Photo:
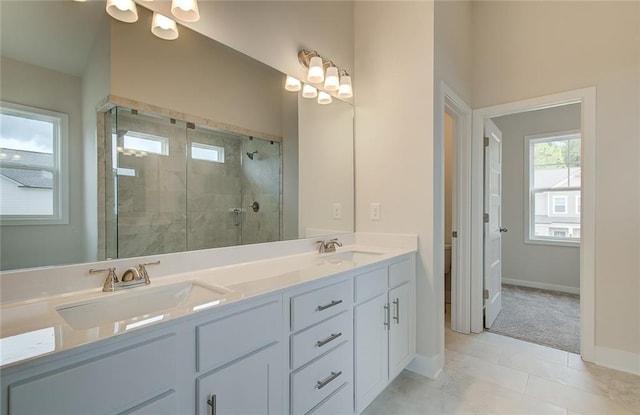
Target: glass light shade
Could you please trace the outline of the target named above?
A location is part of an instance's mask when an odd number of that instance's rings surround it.
[[[338,67],[332,66],[326,69],[326,75],[324,84],[324,88],[328,91],[337,91],[339,88],[339,82]]]
[[[200,18],[199,9],[198,5],[197,0],[172,0],[171,11],[176,18],[185,22],[197,22]]]
[[[285,83],[285,89],[288,91],[296,92],[301,90],[302,86],[301,81],[296,78],[289,75],[287,75]]]
[[[314,83],[319,83],[323,82],[324,78],[324,72],[322,58],[318,56],[315,56],[310,59],[309,68],[307,76],[307,81]]]
[[[347,98],[351,98],[353,95],[353,93],[351,81],[351,77],[348,75],[343,75],[340,80],[340,85],[338,91],[338,97],[343,99]]]
[[[169,18],[159,13],[153,12],[152,26],[151,30],[154,35],[162,39],[167,40],[176,40],[179,36],[178,30],[176,22]]]
[[[318,92],[316,88],[310,85],[306,84],[305,84],[302,91],[302,96],[305,98],[314,98],[318,96]]]
[[[318,95],[318,101],[317,99],[318,104],[324,105],[329,104],[332,102],[332,98],[330,94],[326,92],[322,91],[320,91]]]
[[[106,10],[109,15],[118,20],[127,23],[133,23],[138,20],[138,16],[136,4],[133,0],[107,0],[106,5]]]

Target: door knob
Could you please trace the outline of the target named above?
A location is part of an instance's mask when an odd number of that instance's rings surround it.
[[[504,227],[500,227],[499,230],[499,232],[503,233],[508,232],[508,229]]]

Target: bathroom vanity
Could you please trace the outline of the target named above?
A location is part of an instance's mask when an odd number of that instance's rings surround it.
[[[411,360],[415,353],[415,248],[385,248],[351,245],[330,254],[306,253],[216,268],[198,270],[154,279],[151,271],[152,285],[106,294],[95,289],[62,294],[2,305],[2,360],[12,353],[24,353],[2,367],[2,414],[237,414],[349,414],[361,412]],[[183,299],[160,310],[145,309],[142,315],[96,315],[99,303],[120,297],[112,306],[144,307],[148,296],[157,298],[177,296]],[[11,350],[12,339],[50,328],[54,343],[52,350],[31,356],[28,349],[44,346],[35,343],[20,351]],[[130,304],[128,298],[140,298]]]

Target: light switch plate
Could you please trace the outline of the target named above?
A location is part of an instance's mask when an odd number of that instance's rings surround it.
[[[373,220],[380,220],[381,216],[381,204],[379,203],[371,203],[370,206],[370,219]]]
[[[332,215],[333,219],[341,219],[342,215],[342,208],[341,203],[333,203],[332,208]]]

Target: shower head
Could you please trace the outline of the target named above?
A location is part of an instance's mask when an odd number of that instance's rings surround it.
[[[259,152],[256,150],[257,151],[249,152],[246,153],[248,157],[252,160],[254,160],[254,156]]]

